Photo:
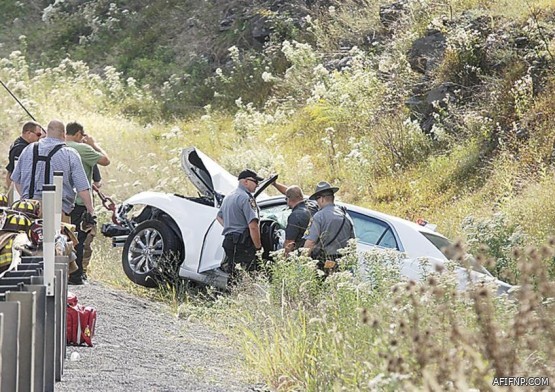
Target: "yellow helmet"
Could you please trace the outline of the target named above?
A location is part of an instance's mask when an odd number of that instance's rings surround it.
[[[4,194],[0,194],[0,207],[7,207],[8,205],[8,199],[7,195]]]
[[[11,207],[12,210],[20,212],[28,216],[29,218],[34,219],[38,218],[40,214],[40,202],[36,200],[18,200],[13,203]]]

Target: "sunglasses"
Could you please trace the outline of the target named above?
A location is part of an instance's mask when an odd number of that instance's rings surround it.
[[[259,183],[257,180],[250,178],[246,178],[246,180],[254,182],[257,186]]]

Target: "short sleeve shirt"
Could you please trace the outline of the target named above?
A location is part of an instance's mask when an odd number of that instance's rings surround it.
[[[15,166],[15,162],[19,157],[24,149],[29,144],[26,140],[21,137],[18,137],[11,146],[9,152],[9,161],[6,169],[9,173],[13,173]]]
[[[354,225],[349,215],[339,207],[333,204],[329,204],[316,213],[308,229],[308,233],[304,238],[307,240],[313,240],[316,244],[312,254],[317,253],[322,250],[329,255],[336,255],[338,250],[347,246],[348,240],[355,237],[354,230]]]
[[[285,240],[293,240],[295,243],[295,250],[303,246],[305,241],[303,237],[308,227],[313,214],[317,212],[317,205],[312,201],[308,200],[299,203],[293,208],[291,213],[288,218],[287,225],[285,231]]]
[[[218,212],[218,216],[222,218],[224,222],[224,228],[222,234],[224,235],[232,233],[242,233],[247,229],[250,222],[259,219],[259,212],[258,207],[254,198],[242,184],[239,184],[236,189],[225,197]]]
[[[90,185],[88,181],[79,155],[74,148],[63,147],[53,155],[50,161],[51,166],[50,171],[50,178],[45,181],[44,177],[45,169],[45,162],[37,162],[35,176],[35,194],[33,198],[38,200],[42,200],[42,188],[45,183],[52,183],[52,176],[55,171],[60,171],[64,173],[63,179],[62,208],[64,213],[69,214],[73,209],[75,200],[76,192],[90,189]],[[39,149],[39,155],[47,155],[57,145],[64,143],[60,140],[55,138],[47,137],[26,147],[21,154],[19,159],[11,176],[12,181],[21,185],[22,191],[22,198],[29,198],[30,187],[33,165],[33,151],[34,145],[38,143]]]
[[[99,159],[103,157],[103,155],[95,150],[89,145],[85,143],[80,143],[72,141],[66,142],[67,146],[73,148],[78,152],[82,162],[85,173],[89,183],[92,183],[93,172],[93,168],[97,163]],[[78,205],[85,205],[78,195],[75,202]]]

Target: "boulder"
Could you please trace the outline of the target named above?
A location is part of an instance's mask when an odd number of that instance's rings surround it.
[[[442,32],[438,30],[429,30],[425,36],[414,41],[412,46],[408,54],[408,61],[414,71],[424,74],[428,74],[436,68],[441,62],[444,55],[446,44],[446,38]]]
[[[391,4],[383,6],[380,6],[379,13],[380,21],[384,27],[388,28],[392,27],[395,23],[399,21],[404,14],[408,2],[405,0],[400,0]]]

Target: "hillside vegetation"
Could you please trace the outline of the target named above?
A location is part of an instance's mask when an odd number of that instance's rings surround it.
[[[493,376],[553,376],[553,303],[543,299],[553,297],[555,268],[551,238],[555,232],[555,182],[553,170],[555,131],[555,3],[548,0],[431,0],[263,1],[91,0],[21,1],[0,3],[0,77],[41,123],[54,118],[80,121],[109,152],[113,163],[104,170],[105,192],[120,201],[138,191],[152,189],[184,194],[195,192],[179,170],[179,149],[193,144],[233,173],[250,166],[263,174],[278,173],[283,183],[301,185],[307,194],[322,179],[340,186],[340,199],[409,219],[425,218],[451,239],[461,238],[500,279],[523,285],[519,305],[495,298],[484,288],[463,295],[455,291],[449,276],[432,277],[423,287],[401,282],[385,260],[374,254],[377,278],[372,289],[347,273],[321,284],[307,260],[284,260],[274,266],[273,281],[247,281],[232,297],[206,302],[188,296],[178,312],[189,317],[210,317],[236,327],[230,334],[244,344],[248,366],[276,390],[322,390],[334,382],[337,388],[391,390],[413,388],[433,390],[492,389]],[[6,92],[0,95],[0,154],[4,156],[27,116]],[[119,253],[99,241],[94,277],[128,287],[118,265]],[[185,300],[175,286],[168,291],[177,302]]]

